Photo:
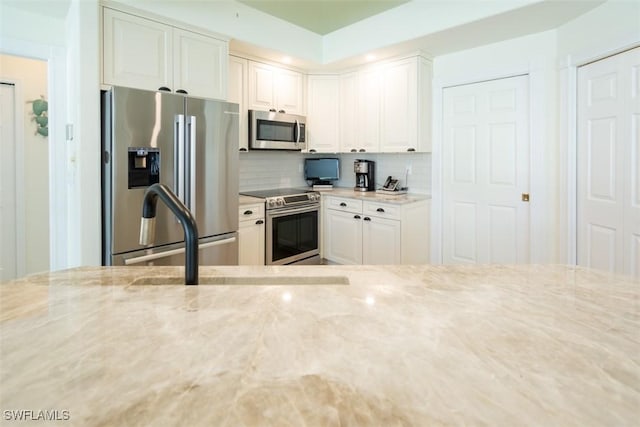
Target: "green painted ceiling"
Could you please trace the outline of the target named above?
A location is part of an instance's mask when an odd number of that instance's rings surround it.
[[[237,0],[241,3],[299,26],[321,35],[324,35],[374,15],[408,2],[410,0]]]

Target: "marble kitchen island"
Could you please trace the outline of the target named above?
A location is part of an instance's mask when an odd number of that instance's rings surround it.
[[[188,287],[178,284],[184,270],[177,267],[89,267],[33,276],[0,285],[0,425],[155,426],[161,425],[208,426],[417,426],[481,425],[502,426],[637,426],[640,419],[640,281],[564,266],[283,266],[277,267],[200,267],[201,285]],[[48,411],[61,419],[51,423],[15,421],[19,411],[31,411],[32,419]]]

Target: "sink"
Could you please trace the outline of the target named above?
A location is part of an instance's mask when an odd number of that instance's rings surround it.
[[[198,282],[199,285],[301,285],[349,285],[349,279],[345,276],[282,276],[274,275],[272,276],[200,276]],[[130,285],[184,285],[185,278],[174,276],[154,276],[152,277],[141,277],[134,280]]]

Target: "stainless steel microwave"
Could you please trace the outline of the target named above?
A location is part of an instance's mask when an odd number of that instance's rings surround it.
[[[302,116],[271,111],[249,110],[249,148],[256,150],[294,150],[298,151],[306,149],[306,140],[305,136],[306,118]]]

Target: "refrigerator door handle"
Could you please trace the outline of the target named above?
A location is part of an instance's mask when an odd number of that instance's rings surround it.
[[[194,217],[196,217],[196,153],[196,116],[189,116],[187,120],[187,127],[188,131],[187,134],[189,139],[187,148],[188,152],[187,163],[188,161],[187,176],[189,177],[187,195],[187,201],[186,205]]]
[[[130,258],[125,260],[124,263],[126,265],[131,265],[143,263],[183,253],[184,253],[186,248],[182,247],[176,249],[154,253],[137,257]],[[199,250],[222,245],[236,242],[237,238],[235,237],[228,238],[210,242],[203,243],[198,246]]]
[[[185,140],[185,116],[181,114],[177,114],[175,120],[175,129],[174,142],[175,146],[174,155],[174,191],[181,202],[185,203]]]

